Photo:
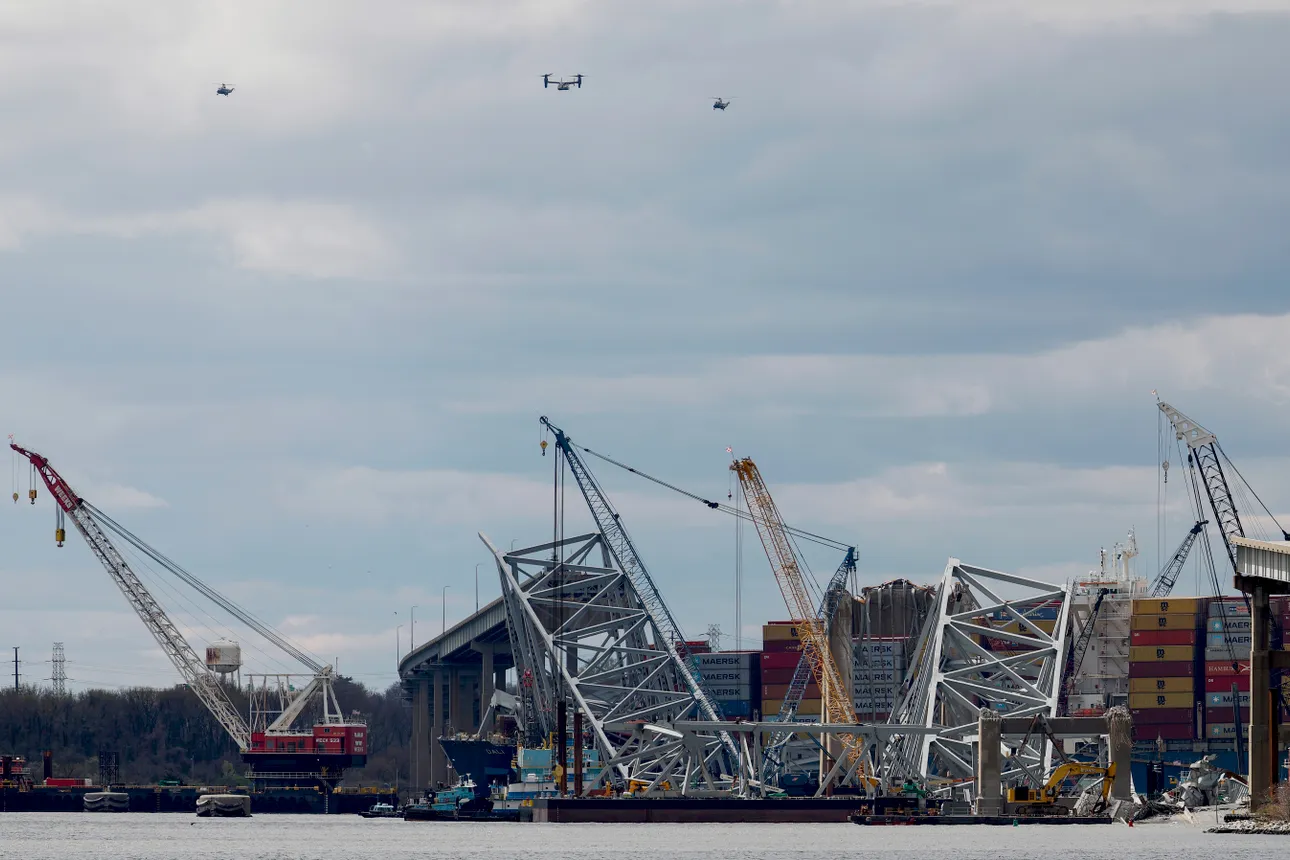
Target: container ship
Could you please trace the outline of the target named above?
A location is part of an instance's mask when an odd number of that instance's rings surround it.
[[[1134,719],[1134,785],[1148,786],[1163,777],[1165,790],[1177,784],[1192,760],[1215,754],[1215,766],[1239,772],[1244,770],[1248,738],[1242,737],[1249,720],[1251,625],[1248,606],[1242,597],[1206,598],[1166,598],[1133,600],[1128,703]],[[1272,609],[1283,631],[1290,623],[1290,599],[1276,598]],[[1290,694],[1290,683],[1283,682],[1283,694]]]

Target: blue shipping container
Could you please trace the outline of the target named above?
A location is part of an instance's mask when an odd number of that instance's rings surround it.
[[[749,700],[741,700],[737,701],[719,701],[716,703],[723,717],[727,719],[742,718],[749,718],[753,715],[753,711],[755,706],[753,702]]]

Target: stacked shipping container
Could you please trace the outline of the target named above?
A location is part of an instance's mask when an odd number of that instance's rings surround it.
[[[1248,725],[1251,684],[1249,662],[1252,637],[1252,625],[1248,606],[1240,596],[1211,600],[1207,618],[1204,657],[1204,700],[1206,727],[1205,736],[1211,739],[1236,737],[1236,720]],[[1274,597],[1271,608],[1274,618],[1282,631],[1290,630],[1290,600]]]
[[[893,707],[896,693],[905,677],[907,638],[888,636],[857,638],[853,640],[852,678],[853,684],[853,705],[858,717],[868,721],[885,721]],[[761,702],[763,716],[773,718],[777,715],[788,692],[801,654],[801,644],[797,626],[792,622],[771,622],[763,626],[763,651],[761,655]],[[798,717],[806,719],[818,718],[821,712],[821,693],[818,685],[813,679],[808,682],[798,709]]]
[[[798,627],[791,621],[770,622],[763,626],[763,650],[761,660],[761,702],[763,715],[772,719],[777,716],[789,688],[801,654],[801,644]],[[798,717],[818,719],[821,712],[821,695],[818,685],[812,680],[808,684],[798,708]]]
[[[1252,625],[1248,607],[1243,598],[1231,597],[1211,600],[1205,625],[1204,669],[1204,699],[1205,737],[1213,739],[1233,738],[1237,736],[1237,720],[1248,725],[1250,680],[1249,663]],[[1239,702],[1234,702],[1234,692]]]
[[[1032,607],[1024,612],[1025,616],[1036,628],[1050,635],[1054,632],[1060,610],[1060,602],[1051,601],[1046,603]],[[997,610],[976,620],[978,625],[1012,633],[1016,633],[1030,636],[1034,633],[1028,626],[1024,626],[1009,613],[1003,610]],[[987,650],[997,654],[1006,655],[1016,654],[1034,650],[1034,646],[1027,645],[1002,637],[983,636],[976,636],[977,643]]]
[[[905,677],[907,639],[894,637],[854,639],[852,672],[853,680],[853,706],[859,720],[867,722],[878,722],[886,720],[893,708],[897,691]]]
[[[1132,606],[1129,658],[1129,706],[1133,715],[1135,740],[1183,740],[1197,737],[1198,694],[1203,696],[1203,685],[1198,684],[1198,644],[1201,640],[1206,601],[1199,598],[1135,599]]]
[[[727,651],[692,654],[690,663],[702,678],[705,686],[726,719],[753,719],[761,716],[761,665],[762,653],[758,651]]]

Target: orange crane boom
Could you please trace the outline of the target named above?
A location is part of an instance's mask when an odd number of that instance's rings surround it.
[[[826,719],[829,724],[852,725],[858,723],[851,696],[829,646],[829,634],[808,592],[801,565],[793,548],[784,522],[755,463],[749,457],[735,460],[731,467],[738,477],[746,502],[791,617],[801,632],[802,645],[813,676],[821,691]],[[864,752],[863,740],[854,735],[839,735],[849,765],[854,765]],[[864,778],[865,772],[863,761],[857,770],[857,777]]]

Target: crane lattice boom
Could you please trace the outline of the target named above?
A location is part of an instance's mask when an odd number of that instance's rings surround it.
[[[1152,583],[1149,592],[1149,597],[1156,598],[1167,597],[1174,587],[1193,546],[1208,520],[1199,520],[1193,526],[1169,561]]]
[[[181,633],[97,523],[89,507],[69,486],[43,456],[10,443],[12,448],[31,462],[60,507],[68,516],[184,680],[238,745],[240,751],[245,752],[250,746],[250,730],[229,699],[224,689],[187,642]]]
[[[1177,438],[1187,445],[1193,458],[1212,509],[1233,570],[1239,575],[1235,548],[1231,542],[1232,537],[1245,537],[1244,530],[1234,502],[1232,492],[1221,464],[1216,436],[1164,401],[1157,405],[1174,427]]]
[[[846,688],[830,647],[828,629],[812,603],[801,568],[784,523],[755,463],[749,457],[734,461],[731,467],[738,477],[751,515],[789,612],[802,634],[803,654],[810,662],[811,672],[821,690],[827,721],[832,724],[855,724],[857,720],[850,693]],[[849,762],[854,763],[863,751],[861,740],[849,735],[840,735]]]
[[[661,640],[655,645],[666,650],[670,664],[682,680],[695,702],[700,717],[705,720],[720,720],[720,711],[705,686],[700,675],[692,670],[685,638],[635,547],[611,501],[563,431],[543,416],[540,423],[555,434],[555,442],[578,486],[609,551],[635,590]],[[729,735],[722,732],[721,742],[733,759],[738,760],[738,750]]]

